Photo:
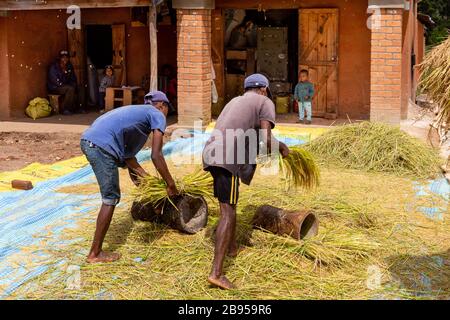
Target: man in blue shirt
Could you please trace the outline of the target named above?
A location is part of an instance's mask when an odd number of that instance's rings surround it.
[[[111,262],[120,258],[119,253],[109,253],[102,251],[102,245],[113,215],[115,207],[120,202],[119,167],[128,167],[130,177],[135,185],[139,185],[139,178],[147,175],[146,171],[139,165],[135,156],[143,148],[151,132],[153,133],[151,158],[157,170],[167,185],[167,195],[172,196],[178,194],[174,181],[169,171],[162,152],[163,137],[166,126],[166,118],[170,107],[170,103],[165,94],[159,91],[154,91],[145,96],[146,105],[125,106],[106,113],[97,119],[83,134],[81,140],[81,149],[91,165],[97,179],[102,197],[102,205],[98,217],[93,243],[87,259],[88,263],[105,262]]]

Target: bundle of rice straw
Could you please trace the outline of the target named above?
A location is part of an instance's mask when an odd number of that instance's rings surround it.
[[[369,171],[387,172],[402,175],[408,175],[420,178],[428,178],[438,173],[441,160],[437,151],[415,138],[402,131],[397,127],[381,123],[363,122],[358,124],[346,125],[330,130],[309,143],[306,148],[311,151],[325,163],[334,164],[348,168]]]
[[[320,171],[312,154],[308,151],[300,147],[290,147],[290,153],[286,158],[282,158],[281,155],[273,156],[262,156],[258,157],[257,163],[266,166],[274,161],[278,162],[279,170],[286,189],[304,187],[302,188],[310,189],[319,185],[320,175]]]
[[[435,47],[426,55],[421,67],[422,73],[420,81],[421,90],[427,93],[428,97],[432,99],[437,104],[438,110],[438,114],[436,120],[436,126],[444,132],[440,132],[441,140],[445,140],[450,129],[450,37]]]
[[[167,185],[163,179],[155,176],[150,175],[141,179],[141,184],[133,192],[134,201],[136,201],[144,205],[149,204],[156,208],[160,207],[167,201],[171,201],[167,195],[166,190]],[[211,175],[201,169],[197,169],[194,173],[186,175],[180,179],[175,179],[175,182],[180,195],[186,195],[196,197],[200,197],[211,198],[213,195],[213,181]]]

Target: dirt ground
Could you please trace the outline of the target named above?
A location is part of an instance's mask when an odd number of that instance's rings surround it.
[[[42,122],[29,122],[29,119],[21,119],[11,122],[2,122],[2,130],[0,130],[0,172],[9,171],[20,169],[32,163],[37,162],[47,164],[63,160],[82,155],[79,144],[81,134],[95,119],[98,115],[91,113],[87,115],[78,115],[78,118],[68,117],[63,118],[53,117],[42,119],[38,119]],[[429,119],[416,122],[412,120],[402,123],[402,129],[412,135],[418,138],[428,142],[429,124]],[[348,119],[340,119],[333,121],[316,118],[314,120],[314,126],[321,126],[325,127],[345,124]],[[278,115],[277,122],[282,123],[289,123],[289,125],[303,127],[304,125],[295,123],[297,118],[296,114],[291,113],[286,115]],[[173,117],[168,120],[168,125],[176,123],[176,118]],[[165,143],[169,139],[171,130],[169,128],[165,137]],[[151,139],[150,138],[145,147],[151,147]],[[438,145],[435,136],[433,145]],[[73,127],[75,123],[82,124],[77,126]]]
[[[12,132],[0,132],[0,162],[1,166],[0,171],[10,171],[22,168],[32,163],[36,162],[48,164],[67,159],[77,156],[82,155],[79,145],[80,137],[80,133],[34,133]]]

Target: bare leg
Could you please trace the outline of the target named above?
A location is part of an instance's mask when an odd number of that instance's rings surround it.
[[[231,237],[229,246],[228,251],[228,253],[227,253],[229,257],[236,257],[238,254],[239,253],[239,249],[236,238],[236,221],[232,226]]]
[[[236,223],[236,207],[230,204],[220,203],[220,207],[221,215],[216,233],[215,250],[213,264],[211,273],[208,279],[210,283],[224,289],[230,289],[234,287],[232,283],[223,275],[223,264],[225,256],[228,251],[232,237],[233,227]]]
[[[111,220],[114,212],[115,206],[111,206],[102,204],[97,220],[96,228],[92,245],[90,252],[87,258],[87,262],[92,263],[108,262],[112,262],[120,258],[120,254],[116,253],[107,253],[102,250],[102,245],[106,234],[110,225]]]

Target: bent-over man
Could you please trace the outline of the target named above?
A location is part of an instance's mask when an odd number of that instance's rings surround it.
[[[113,215],[115,207],[119,202],[121,196],[119,184],[119,167],[128,168],[130,177],[135,185],[139,185],[139,178],[147,175],[146,171],[141,167],[136,158],[137,153],[142,149],[151,133],[153,133],[151,158],[155,167],[167,185],[167,194],[172,197],[178,193],[176,186],[167,166],[166,162],[162,153],[163,137],[166,127],[166,118],[171,106],[165,94],[156,90],[145,96],[146,104],[121,107],[105,114],[98,118],[83,134],[81,140],[81,149],[87,158],[96,176],[102,198],[102,205],[98,217],[92,246],[87,258],[89,263],[104,262],[111,262],[120,258],[119,253],[110,253],[102,251],[102,245]]]

